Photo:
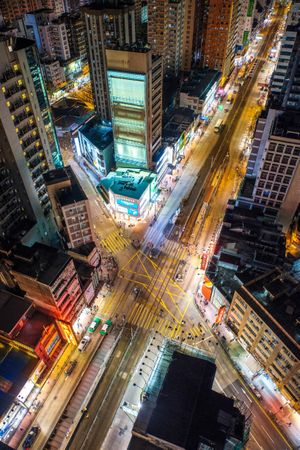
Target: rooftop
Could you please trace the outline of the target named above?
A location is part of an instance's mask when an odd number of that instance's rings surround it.
[[[292,111],[287,111],[281,114],[280,114],[275,118],[272,131],[271,136],[283,137],[287,137],[287,138],[300,140],[300,112]]]
[[[0,289],[0,333],[3,332],[9,334],[24,315],[27,312],[31,309],[32,302],[26,299],[16,295],[6,290]]]
[[[299,300],[300,296],[300,285],[298,281],[288,273],[278,268],[274,269],[250,281],[237,291],[246,298],[247,303],[257,312],[264,321],[276,334],[294,354],[300,360],[300,304]],[[253,296],[258,301],[254,302]]]
[[[70,185],[66,187],[60,189],[55,193],[58,199],[61,206],[64,206],[72,204],[76,202],[87,200],[87,197],[82,188],[73,171],[70,166],[65,166],[67,167],[52,170],[47,172],[44,176],[45,181],[47,185],[51,186],[65,181],[70,181]]]
[[[35,348],[49,325],[53,322],[53,318],[50,317],[36,310],[35,310],[33,314],[25,323],[25,324],[17,336],[16,340],[23,344],[32,348]]]
[[[134,0],[97,0],[99,1],[95,2],[83,7],[83,11],[88,14],[90,10],[90,12],[105,12],[110,11],[108,12],[114,13],[114,12],[118,13],[118,11],[125,9],[130,9],[134,7]]]
[[[235,290],[241,284],[239,280],[239,274],[251,268],[256,270],[256,273],[263,273],[272,269],[277,266],[281,266],[288,265],[285,259],[285,238],[280,224],[276,223],[274,218],[267,216],[261,208],[239,205],[237,206],[234,201],[229,201],[223,220],[223,224],[215,249],[214,255],[207,269],[207,274],[210,279],[225,296],[230,302]]]
[[[149,171],[142,169],[123,169],[119,168],[114,172],[110,172],[107,177],[102,180],[101,181],[97,188],[104,187],[106,191],[111,190],[114,194],[131,198],[137,199],[137,200],[141,198],[143,194],[149,186],[155,180],[156,176],[155,174]]]
[[[193,122],[195,118],[194,112],[189,108],[185,108],[177,108],[172,111],[172,114],[167,117],[164,117],[163,137],[164,140],[168,142],[172,141],[177,141],[181,135],[183,131],[186,131]]]
[[[154,385],[146,387],[147,398],[143,403],[133,428],[133,432],[152,437],[185,449],[192,450],[200,449],[201,444],[209,442],[214,443],[214,448],[223,449],[227,439],[233,436],[242,442],[244,429],[244,418],[234,406],[234,400],[212,390],[216,369],[214,362],[193,349],[190,355],[172,342],[164,350],[156,367],[149,381]],[[128,449],[152,449],[160,448],[158,441],[156,446],[149,447],[149,442],[143,442],[141,437],[138,447],[135,436],[130,443]]]
[[[59,275],[70,261],[72,257],[55,248],[40,243],[36,243],[31,247],[20,244],[16,245],[12,255],[13,265],[12,271],[17,272],[32,278],[44,284],[49,285],[53,284]]]
[[[186,93],[190,96],[195,96],[204,101],[208,93],[214,84],[220,80],[221,76],[221,72],[211,69],[203,69],[201,70],[193,71],[186,81],[183,82],[180,92]]]
[[[113,144],[113,135],[112,128],[110,122],[103,120],[99,116],[95,116],[79,129],[79,133],[83,135],[96,147],[100,150],[105,150],[109,146]]]

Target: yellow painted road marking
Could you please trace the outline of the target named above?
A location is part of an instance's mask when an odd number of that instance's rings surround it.
[[[105,238],[100,241],[100,245],[104,247],[109,251],[112,253],[116,253],[122,250],[130,244],[130,241],[126,238],[122,236],[119,235],[119,231],[116,230],[113,232]]]

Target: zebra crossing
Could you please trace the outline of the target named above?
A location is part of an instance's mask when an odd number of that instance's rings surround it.
[[[100,241],[100,245],[106,249],[109,252],[113,254],[117,254],[117,253],[125,248],[130,244],[130,240],[129,240],[120,234],[120,231],[116,230],[110,234],[105,238]]]

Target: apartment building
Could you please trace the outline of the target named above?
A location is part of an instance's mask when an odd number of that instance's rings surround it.
[[[94,101],[97,113],[103,119],[111,119],[111,113],[109,101],[107,78],[107,69],[105,49],[117,45],[133,44],[136,40],[134,5],[125,5],[120,3],[115,7],[116,3],[108,0],[97,4],[96,3],[83,8],[87,33],[88,51],[88,56]]]
[[[286,25],[286,28],[281,40],[281,46],[277,64],[272,77],[271,84],[272,104],[280,108],[295,109],[300,110],[300,2],[295,2],[292,6],[289,12]]]
[[[154,0],[148,3],[148,28],[147,32],[148,40],[154,53],[163,57],[163,67],[164,75],[175,76],[177,77],[183,68],[183,46],[187,41],[187,49],[184,60],[188,61],[188,58],[192,51],[192,32],[191,28],[192,18],[192,13],[195,8],[194,1],[186,0],[178,0],[174,1],[168,0]],[[188,67],[188,62],[185,65]],[[186,32],[184,37],[184,30]]]
[[[224,81],[229,76],[234,66],[234,54],[236,45],[238,22],[238,14],[239,0],[209,0],[206,9],[203,27],[203,39],[201,53],[201,66],[222,71]]]
[[[30,11],[36,10],[41,8],[42,6],[41,0],[25,0],[21,1],[17,0],[2,0],[1,5],[1,11],[5,22],[10,22],[21,17],[26,13]]]
[[[300,170],[299,166],[300,152],[300,136],[299,132],[300,120],[300,112],[274,110],[270,109],[262,113],[257,122],[252,144],[252,150],[249,158],[244,185],[239,196],[240,201],[249,201],[267,209],[273,215],[278,214],[279,220],[285,228],[289,225],[289,221],[293,216],[297,208],[299,202],[300,188]]]
[[[238,22],[236,42],[237,48],[241,50],[248,45],[251,35],[253,25],[253,21],[255,13],[255,8],[256,0],[249,0],[245,1],[243,0],[239,0]]]
[[[298,338],[299,330],[299,305],[300,285],[297,279],[279,269],[275,269],[254,279],[237,289],[233,297],[227,318],[227,322],[237,336],[242,345],[255,357],[270,376],[283,394],[290,402],[296,410],[300,411],[300,347]]]
[[[50,168],[62,166],[62,162],[59,145],[53,124],[52,117],[39,62],[37,50],[32,41],[21,38],[4,38],[0,43],[0,121],[3,131],[0,136],[1,146],[4,155],[5,172],[11,174],[13,180],[21,179],[21,183],[16,185],[16,191],[22,192],[21,196],[24,209],[31,220],[37,223],[37,230],[39,234],[39,239],[47,240],[54,232],[53,225],[49,215],[50,205],[44,181],[43,174]]]
[[[55,89],[62,85],[66,80],[65,73],[58,60],[52,60],[47,59],[43,61],[43,70],[46,82],[49,85]]]
[[[114,140],[115,159],[117,167],[127,167],[151,169],[153,154],[161,147],[162,131],[162,57],[153,55],[148,46],[133,45],[106,50],[107,73]]]
[[[54,215],[55,221],[64,241],[70,249],[84,245],[93,241],[92,222],[89,201],[70,166],[50,171],[45,174],[45,180]]]
[[[71,323],[76,317],[78,313],[83,307],[82,290],[78,274],[75,267],[74,260],[68,255],[54,248],[36,242],[31,248],[23,245],[18,245],[14,248],[13,253],[10,257],[11,263],[11,267],[10,271],[17,285],[25,292],[27,297],[32,301],[39,310],[58,319]]]

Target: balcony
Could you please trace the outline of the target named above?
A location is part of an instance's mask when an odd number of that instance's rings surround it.
[[[38,156],[29,163],[28,167],[32,170],[38,167],[42,164],[45,159],[45,157],[40,157]]]
[[[31,137],[24,140],[22,144],[22,148],[24,151],[32,144],[39,140],[39,136],[37,135],[35,136],[31,136]]]
[[[29,125],[28,124],[23,127],[24,128],[19,129],[18,134],[19,138],[21,138],[31,131],[34,130],[36,130],[36,126],[35,124]]]
[[[16,111],[20,108],[25,106],[29,104],[29,100],[27,98],[25,99],[19,99],[15,101],[16,102],[10,104],[9,109],[11,113],[15,112]]]
[[[8,69],[3,73],[1,78],[0,81],[3,84],[12,79],[16,77],[21,75],[21,72],[18,70],[14,71],[10,69]]]
[[[5,90],[4,95],[7,100],[16,94],[21,92],[25,90],[25,86],[23,85],[19,85],[15,84],[9,88]]]
[[[43,171],[39,166],[36,170],[32,171],[32,175],[31,173],[33,181],[37,180],[43,173]]]
[[[28,112],[23,112],[17,116],[15,117],[14,122],[15,127],[25,120],[29,118],[33,117],[33,113],[30,111]]]

